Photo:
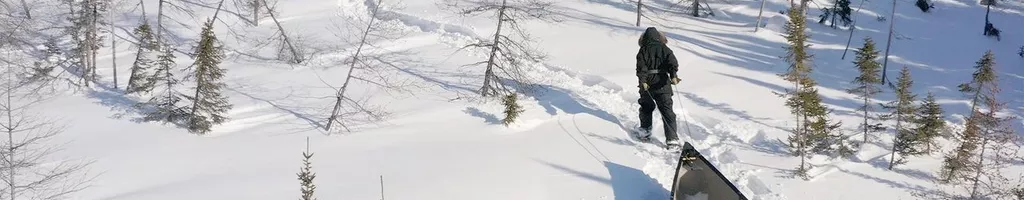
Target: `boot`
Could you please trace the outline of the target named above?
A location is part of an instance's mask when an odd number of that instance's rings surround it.
[[[641,128],[637,132],[637,136],[640,141],[645,142],[649,142],[652,135],[651,131],[650,130]]]
[[[679,141],[677,140],[668,140],[666,143],[666,149],[672,151],[680,151],[681,149],[681,145]]]

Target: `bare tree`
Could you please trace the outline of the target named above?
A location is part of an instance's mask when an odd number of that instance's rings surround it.
[[[56,125],[53,120],[33,117],[27,113],[33,112],[33,106],[44,101],[47,96],[35,89],[37,84],[44,84],[48,82],[39,82],[23,78],[25,74],[31,74],[32,69],[20,67],[8,62],[2,74],[0,102],[0,110],[3,114],[0,121],[0,128],[6,137],[0,144],[0,180],[4,186],[0,190],[4,199],[14,200],[27,198],[32,199],[51,199],[64,198],[87,187],[88,179],[84,171],[90,163],[78,163],[70,161],[53,160],[52,155],[57,152],[59,145],[52,144],[49,140],[63,131],[62,127]],[[0,52],[9,52],[14,50],[3,48],[12,41],[9,36],[0,38]],[[4,60],[14,60],[9,53]]]
[[[561,20],[557,16],[553,3],[540,0],[498,0],[478,1],[456,0],[445,0],[447,8],[452,9],[464,16],[475,16],[490,12],[497,12],[496,19],[497,26],[492,41],[481,41],[462,48],[488,48],[490,52],[487,60],[467,65],[485,65],[484,83],[480,90],[481,96],[497,95],[502,96],[513,93],[516,89],[524,87],[531,81],[523,73],[522,69],[535,62],[545,59],[545,55],[533,49],[530,45],[532,41],[527,31],[521,27],[520,21],[533,19],[551,22],[557,22]]]
[[[410,82],[404,79],[398,79],[395,74],[400,70],[401,65],[407,63],[408,51],[392,51],[377,46],[378,42],[399,40],[408,33],[397,24],[380,21],[381,18],[392,18],[392,12],[387,12],[382,0],[378,0],[370,5],[370,13],[366,15],[356,15],[346,18],[342,24],[337,24],[338,31],[346,34],[337,34],[348,44],[356,47],[355,53],[344,62],[349,68],[344,81],[340,87],[335,87],[335,102],[324,130],[331,131],[336,123],[347,131],[351,131],[348,125],[362,121],[380,121],[388,114],[379,108],[369,105],[365,102],[354,99],[347,93],[350,88],[350,84],[355,80],[381,87],[387,91],[408,92],[407,88],[414,86]],[[358,32],[346,31],[342,30],[353,30],[353,27],[362,27]]]
[[[275,15],[272,8],[268,5],[266,0],[257,0],[262,3],[263,7],[268,13],[274,22],[277,27],[283,43],[286,45],[292,56],[287,60],[291,63],[296,64],[300,64],[304,62],[306,58],[296,47],[293,43],[292,40],[278,20]]]
[[[486,13],[497,12],[496,19],[497,26],[492,40],[468,45],[459,50],[472,47],[479,48],[489,48],[490,52],[487,60],[469,64],[466,66],[485,65],[484,80],[479,93],[484,97],[495,95],[504,100],[505,106],[514,109],[506,109],[506,120],[518,115],[517,105],[508,105],[516,103],[515,97],[518,90],[529,90],[532,81],[523,73],[523,69],[535,63],[546,59],[544,55],[530,46],[532,40],[526,30],[522,28],[520,22],[524,20],[539,20],[547,22],[560,22],[561,20],[557,15],[559,9],[551,2],[540,0],[491,0],[481,1],[459,0],[444,0],[446,8],[464,16],[476,16]]]

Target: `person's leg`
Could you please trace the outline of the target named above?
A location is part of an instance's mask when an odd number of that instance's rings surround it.
[[[640,124],[640,128],[647,132],[649,134],[653,124],[652,119],[653,112],[656,108],[656,104],[651,97],[646,91],[641,90],[639,93],[641,97],[637,100],[640,105],[639,116]]]
[[[654,98],[657,98],[657,107],[660,114],[665,118],[664,127],[666,142],[674,141],[678,141],[677,130],[676,115],[673,110],[673,102],[672,93],[663,93],[659,94],[655,94]]]

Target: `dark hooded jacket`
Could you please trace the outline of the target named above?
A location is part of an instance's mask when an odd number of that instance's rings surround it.
[[[671,83],[671,79],[677,77],[678,63],[671,49],[666,46],[667,39],[655,27],[648,27],[639,40],[640,49],[636,57],[636,70],[639,82],[638,84],[646,83],[650,86],[648,90],[652,93],[672,93]],[[650,73],[650,70],[658,70],[658,73]]]

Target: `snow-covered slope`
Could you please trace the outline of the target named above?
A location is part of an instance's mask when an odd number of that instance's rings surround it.
[[[353,92],[390,112],[386,121],[352,127],[354,132],[327,133],[320,130],[333,104],[333,86],[340,86],[349,67],[340,64],[356,47],[341,42],[334,34],[337,30],[358,31],[339,23],[345,17],[365,17],[373,0],[279,0],[277,18],[291,35],[298,35],[316,56],[307,65],[287,65],[273,59],[273,45],[262,48],[257,44],[277,31],[268,17],[252,28],[227,2],[215,30],[231,51],[226,62],[228,95],[234,107],[227,116],[231,119],[206,136],[189,135],[185,130],[159,124],[134,122],[130,105],[141,100],[112,89],[111,56],[100,56],[99,72],[107,86],[58,97],[39,107],[43,115],[60,117],[69,125],[61,139],[71,141],[60,155],[96,160],[90,169],[99,173],[92,187],[75,195],[76,199],[285,199],[299,197],[297,174],[308,137],[319,199],[379,199],[382,189],[386,199],[666,199],[677,159],[660,145],[635,142],[625,130],[638,125],[634,67],[637,38],[648,25],[666,32],[681,65],[674,103],[679,118],[681,138],[694,144],[751,199],[913,199],[911,192],[927,192],[942,188],[931,182],[940,164],[940,154],[915,158],[897,170],[886,170],[891,134],[878,135],[854,160],[816,160],[810,181],[791,178],[786,174],[800,163],[776,139],[784,139],[792,122],[782,100],[770,92],[782,90],[788,84],[776,75],[787,68],[782,59],[785,40],[776,29],[787,20],[779,12],[789,1],[769,0],[764,10],[765,30],[753,33],[760,1],[736,0],[709,2],[716,16],[698,19],[669,11],[668,1],[654,1],[642,27],[635,26],[635,3],[617,0],[557,0],[563,23],[523,22],[549,59],[525,69],[540,88],[522,102],[526,111],[517,123],[507,127],[500,125],[502,107],[494,102],[468,101],[458,97],[472,96],[481,85],[483,69],[459,67],[486,59],[486,51],[456,51],[460,47],[493,34],[494,22],[486,15],[464,18],[442,10],[434,0],[405,0],[400,8],[388,9],[384,22],[409,31],[401,40],[376,42],[376,46],[389,51],[407,50],[412,56],[392,75],[418,86],[406,93],[387,93],[371,84],[356,82]],[[889,23],[875,20],[878,15],[898,21],[887,74],[893,78],[902,66],[911,67],[917,93],[935,92],[948,113],[947,119],[957,124],[970,107],[955,86],[969,80],[973,65],[987,49],[996,54],[1003,95],[1014,115],[1024,114],[1024,62],[1015,52],[1024,42],[1022,2],[1005,1],[1007,9],[994,9],[991,19],[1002,32],[1002,42],[980,35],[985,8],[974,1],[934,0],[936,9],[924,14],[909,1],[897,1],[897,18],[888,17],[890,1],[869,1],[853,16],[859,27],[850,46],[859,48],[863,37],[869,36],[884,47]],[[848,32],[812,22],[809,29],[820,91],[850,134],[855,134],[857,100],[843,91],[856,72],[852,64],[853,50],[842,60]],[[176,21],[169,32],[185,53],[195,43],[201,21],[212,15],[219,1],[183,3],[196,9],[194,18],[176,11],[169,14]],[[116,46],[121,89],[135,50],[125,41]],[[119,35],[124,39],[140,19],[137,9],[121,8]],[[150,20],[155,16],[156,0],[145,0]],[[186,55],[178,55],[180,67],[192,62]],[[655,123],[655,136],[662,141],[660,121]],[[1014,177],[1024,166],[1018,165],[1007,174]],[[817,6],[807,15],[818,16]],[[888,93],[878,100],[892,99]],[[1014,124],[1020,130],[1024,120]]]

